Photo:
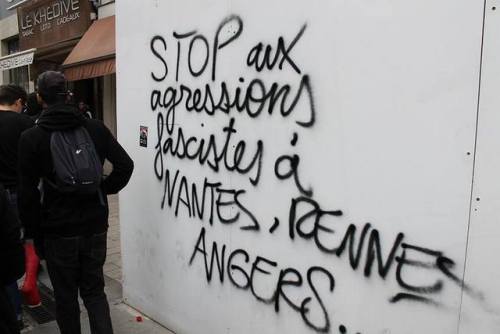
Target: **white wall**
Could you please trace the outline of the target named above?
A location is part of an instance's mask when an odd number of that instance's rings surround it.
[[[5,40],[12,38],[18,34],[18,26],[17,15],[11,15],[7,17],[0,20],[0,56],[4,56],[8,54],[7,41]],[[0,71],[0,84],[6,83],[8,80],[8,71]]]
[[[98,15],[99,19],[100,19],[114,15],[115,15],[115,3],[110,1],[107,2],[103,1],[101,5],[98,9]]]
[[[18,33],[18,26],[17,15],[12,15],[0,20],[0,40],[8,39],[9,38],[16,36]]]
[[[106,126],[116,136],[117,131],[116,116],[116,74],[112,74],[103,77],[103,121]]]
[[[499,54],[500,22],[497,11],[496,4],[492,1],[486,1],[484,38],[478,119],[477,146],[475,159],[474,182],[471,210],[471,218],[467,248],[467,265],[465,275],[465,281],[472,286],[480,287],[484,292],[484,302],[486,312],[477,312],[478,304],[469,298],[464,298],[461,316],[460,333],[488,333],[492,319],[496,319],[496,332],[500,332],[498,305],[498,298],[500,294],[500,273],[497,256],[500,252],[500,214],[500,188],[498,182],[500,175],[500,158],[498,154],[500,127],[500,94],[498,93],[500,85],[500,59]]]
[[[484,4],[476,1],[306,1],[147,1],[117,2],[117,49],[118,137],[134,158],[136,169],[128,187],[120,195],[125,301],[178,333],[393,333],[397,334],[498,333],[500,329],[500,265],[484,267],[483,255],[495,249],[500,229],[491,222],[484,231],[481,222],[497,220],[499,206],[491,205],[482,217],[473,218],[469,240],[469,218],[474,164]],[[207,85],[217,105],[223,82],[233,98],[239,88],[242,100],[248,92],[254,99],[249,112],[228,111],[187,111],[187,93],[202,90],[195,103],[210,108],[210,98],[203,104]],[[261,60],[267,44],[272,46],[272,57],[281,37],[283,45],[276,64],[259,71],[246,60],[254,55],[257,44],[262,43]],[[204,162],[194,157],[202,140],[207,144],[212,134],[217,146]],[[311,90],[303,89],[289,115],[279,114],[282,99],[289,108],[302,82],[309,80]],[[268,99],[259,115],[251,118],[263,96],[260,84],[270,96],[275,82],[273,109]],[[151,106],[158,91],[167,103],[175,90],[177,106]],[[201,206],[204,183],[206,187],[203,216],[197,212],[191,191],[196,187]],[[139,146],[140,126],[148,127],[148,147]],[[195,74],[208,60],[205,70],[196,77],[188,71],[189,46],[192,39],[191,62]],[[169,151],[168,144],[177,145],[180,130],[184,138],[176,155]],[[497,183],[493,172],[482,183],[487,188]],[[180,57],[175,34],[196,33],[180,41]],[[467,260],[467,276],[465,272],[466,249],[476,257]],[[235,132],[226,140],[232,118]],[[213,70],[215,37],[219,45]],[[348,235],[354,230],[355,239],[350,248]],[[290,88],[290,94],[277,94],[284,87]],[[358,265],[355,256],[361,243]],[[185,157],[184,146],[193,159]],[[233,168],[239,160],[240,173]],[[258,182],[250,182],[260,172]],[[251,164],[255,155],[259,163]]]

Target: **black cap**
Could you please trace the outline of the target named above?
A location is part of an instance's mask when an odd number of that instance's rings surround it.
[[[39,75],[37,80],[38,92],[42,97],[47,96],[60,94],[64,94],[67,92],[66,85],[66,79],[64,75],[60,72],[52,71],[46,71]]]

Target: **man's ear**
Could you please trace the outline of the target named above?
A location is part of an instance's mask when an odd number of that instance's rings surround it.
[[[43,107],[47,106],[46,105],[43,99],[39,94],[38,92],[36,95],[38,104],[42,106]]]
[[[24,106],[23,100],[22,98],[18,98],[19,99],[15,100],[15,103],[14,104],[16,108],[18,113],[21,113]]]

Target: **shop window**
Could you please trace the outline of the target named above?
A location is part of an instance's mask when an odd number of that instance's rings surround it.
[[[24,66],[8,70],[8,75],[9,79],[8,80],[9,83],[18,85],[22,87],[27,91],[29,90],[29,72],[28,66]],[[14,39],[7,42],[8,54],[11,54],[19,52],[19,39]]]

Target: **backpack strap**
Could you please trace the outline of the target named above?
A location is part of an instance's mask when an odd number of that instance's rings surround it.
[[[104,195],[101,188],[100,187],[98,191],[97,191],[99,199],[100,202],[102,206],[105,206]]]
[[[47,183],[48,184],[55,189],[58,189],[58,187],[54,182],[50,181],[48,177],[44,177],[42,178],[43,182],[43,183]]]
[[[43,177],[40,189],[41,197],[42,204],[45,196],[45,191],[44,189],[46,184],[50,185],[52,188],[57,189],[58,189],[57,185],[53,182],[48,179],[47,177]],[[101,188],[100,187],[97,193],[99,200],[99,201],[102,206],[105,206],[104,196],[103,192]]]

